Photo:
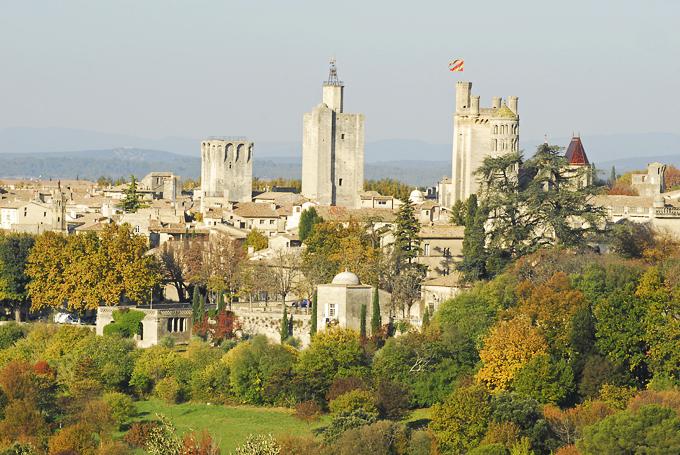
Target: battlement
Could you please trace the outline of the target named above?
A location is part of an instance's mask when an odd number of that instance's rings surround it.
[[[498,96],[492,97],[491,107],[485,108],[480,106],[480,96],[472,96],[472,82],[460,81],[456,85],[456,114],[467,115],[483,115],[493,117],[496,112],[500,115],[507,118],[509,113],[518,116],[518,96],[509,96],[506,103],[503,98]]]

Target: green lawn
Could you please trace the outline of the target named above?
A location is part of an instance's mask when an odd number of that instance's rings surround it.
[[[205,428],[217,440],[224,454],[228,454],[244,441],[250,433],[270,433],[274,435],[288,434],[297,435],[311,435],[313,428],[327,424],[328,416],[310,425],[293,417],[293,411],[285,408],[270,408],[247,406],[226,406],[189,403],[170,405],[156,399],[137,402],[138,415],[135,420],[153,420],[156,413],[163,414],[172,421],[181,434],[191,430],[200,432]]]

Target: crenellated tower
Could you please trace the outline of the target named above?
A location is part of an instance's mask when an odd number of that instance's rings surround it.
[[[201,188],[204,201],[211,198],[221,202],[250,202],[252,198],[253,154],[254,143],[243,138],[211,137],[201,142]]]

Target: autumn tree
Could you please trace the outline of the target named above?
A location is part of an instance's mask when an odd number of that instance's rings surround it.
[[[227,302],[230,306],[239,285],[240,271],[245,255],[242,247],[237,241],[227,236],[221,235],[216,238],[208,242],[204,267],[206,271],[208,289],[215,294],[222,292],[227,293]]]
[[[28,286],[28,292],[32,303],[31,310],[39,310],[43,308],[67,306],[70,310],[79,311],[87,309],[95,309],[100,305],[116,305],[126,302],[144,303],[149,301],[153,288],[161,283],[161,275],[155,258],[146,254],[148,247],[145,239],[133,233],[129,225],[119,226],[111,223],[99,235],[92,233],[65,238],[53,233],[46,233],[36,238],[36,243],[29,256],[26,271],[31,280]]]
[[[506,390],[517,373],[532,359],[538,355],[547,353],[548,347],[546,341],[536,328],[532,326],[530,320],[526,317],[518,317],[508,321],[501,321],[493,327],[488,335],[484,338],[483,347],[479,353],[482,365],[476,376],[478,381],[485,384],[493,390]]]
[[[26,311],[28,304],[27,286],[29,278],[26,274],[26,263],[31,249],[35,242],[35,237],[24,234],[12,234],[4,235],[0,234],[0,304],[9,307],[14,313],[16,322],[21,322],[22,314]]]
[[[258,251],[264,249],[268,247],[268,239],[262,232],[255,228],[254,228],[246,235],[245,246],[248,247],[252,247],[254,251]]]
[[[278,250],[269,264],[270,269],[276,291],[281,297],[285,308],[286,298],[291,291],[300,273],[300,258],[298,253],[294,251]]]

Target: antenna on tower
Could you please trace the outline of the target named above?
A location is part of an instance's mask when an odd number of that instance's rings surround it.
[[[338,78],[337,72],[336,61],[335,57],[334,57],[330,59],[329,66],[329,75],[328,79],[325,83],[328,85],[338,85],[336,86],[342,85],[342,80],[341,82]]]

